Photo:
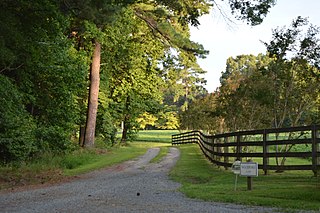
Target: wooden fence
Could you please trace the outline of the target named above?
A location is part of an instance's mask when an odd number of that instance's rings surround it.
[[[198,143],[205,156],[213,163],[219,166],[224,166],[227,170],[232,164],[235,160],[245,161],[251,159],[259,164],[259,169],[263,169],[264,173],[267,174],[269,170],[283,171],[286,170],[312,170],[316,176],[320,169],[320,139],[319,134],[320,125],[314,125],[310,126],[305,126],[288,128],[270,129],[247,131],[243,131],[213,135],[206,135],[199,131],[194,131],[172,135],[172,145],[194,143]]]

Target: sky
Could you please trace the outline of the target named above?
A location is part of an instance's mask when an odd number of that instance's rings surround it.
[[[210,51],[209,55],[204,59],[198,59],[198,62],[203,69],[207,71],[204,77],[207,81],[206,89],[210,92],[214,92],[220,84],[219,81],[221,74],[225,69],[227,58],[245,54],[252,54],[256,55],[260,53],[266,53],[266,48],[262,42],[270,42],[272,38],[272,29],[276,29],[278,27],[289,26],[293,20],[299,16],[308,17],[309,22],[320,27],[320,0],[278,0],[275,6],[270,9],[262,24],[253,27],[248,25],[243,21],[239,21],[233,18],[228,8],[227,1],[222,2],[219,0],[214,1],[219,3],[220,7],[228,16],[233,22],[225,20],[219,11],[213,8],[210,13],[210,14],[202,16],[199,20],[201,25],[196,28],[191,26],[191,40],[199,43],[203,45],[205,49]]]

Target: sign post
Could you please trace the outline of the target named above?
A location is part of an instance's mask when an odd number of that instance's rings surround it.
[[[246,176],[247,178],[247,188],[248,190],[252,190],[252,177],[257,177],[258,175],[258,164],[254,162],[249,161],[247,162],[242,162],[240,166],[240,175],[242,176]]]
[[[241,161],[237,160],[232,164],[232,165],[231,169],[236,176],[235,179],[235,185],[234,189],[236,192],[237,186],[238,175],[240,174],[240,169]]]
[[[252,177],[257,177],[258,175],[258,163],[252,162],[250,160],[247,162],[242,162],[238,160],[236,160],[232,165],[231,169],[234,174],[236,175],[235,180],[235,187],[234,189],[236,192],[237,186],[238,175],[247,177],[247,188],[248,190],[252,190],[253,181]]]

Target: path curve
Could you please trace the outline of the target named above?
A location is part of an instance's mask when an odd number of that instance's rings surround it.
[[[24,191],[10,192],[4,192],[0,193],[0,212],[66,212],[70,213],[93,212],[123,213],[132,212],[146,213],[163,212],[191,213],[198,212],[268,212],[275,212],[275,209],[260,207],[252,207],[230,204],[226,204],[211,202],[206,202],[188,198],[178,191],[180,184],[172,181],[168,178],[168,173],[175,164],[179,157],[180,153],[177,148],[171,147],[168,154],[158,163],[150,163],[150,160],[156,156],[159,152],[160,148],[151,148],[142,156],[134,160],[128,161],[118,165],[86,174],[75,180],[69,182],[37,189],[29,189]]]

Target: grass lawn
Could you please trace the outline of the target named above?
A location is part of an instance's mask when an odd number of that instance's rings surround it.
[[[197,144],[183,145],[179,146],[181,153],[181,158],[170,174],[171,178],[176,181],[182,183],[181,191],[190,197],[211,201],[227,202],[251,205],[267,206],[283,208],[287,211],[291,211],[297,209],[313,210],[320,211],[320,178],[313,177],[312,171],[293,171],[281,173],[277,173],[271,172],[269,176],[265,176],[261,173],[258,177],[253,177],[253,190],[248,192],[247,187],[246,177],[238,177],[238,183],[236,192],[235,190],[235,175],[229,170],[215,166],[208,161],[202,154]]]
[[[135,141],[141,141],[154,142],[158,142],[171,143],[171,136],[174,134],[176,134],[180,132],[177,130],[142,130],[138,132],[138,135]]]

